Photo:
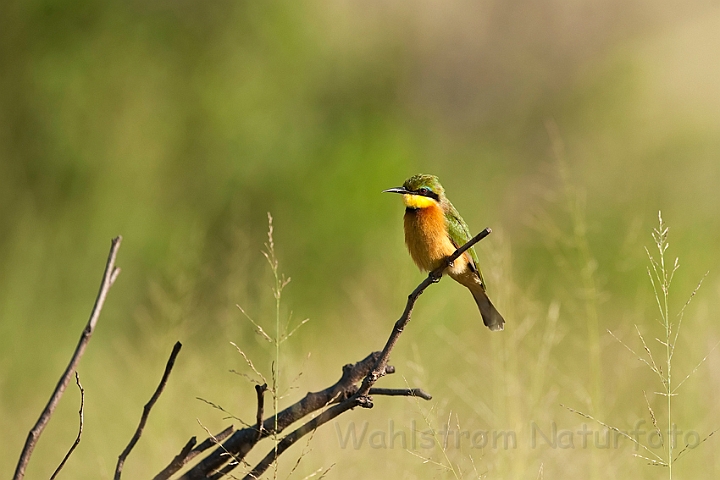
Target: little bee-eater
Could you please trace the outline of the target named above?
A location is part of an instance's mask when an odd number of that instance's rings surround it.
[[[405,242],[412,258],[421,270],[431,271],[439,267],[454,251],[472,238],[468,226],[446,196],[444,190],[436,176],[424,174],[417,174],[406,180],[402,186],[383,191],[401,194],[406,208],[404,219]],[[478,258],[474,248],[470,248],[449,266],[445,271],[450,277],[470,290],[478,306],[485,325],[491,330],[495,331],[504,329],[504,319],[492,304],[486,293],[485,283],[478,265]]]

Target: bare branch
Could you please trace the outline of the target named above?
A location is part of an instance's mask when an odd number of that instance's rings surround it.
[[[238,465],[243,464],[249,466],[245,460],[241,458],[236,457],[232,452],[228,451],[222,443],[210,433],[209,429],[198,419],[196,419],[197,422],[209,436],[208,440],[217,446],[223,453],[223,455],[229,457],[228,463],[234,467]]]
[[[46,406],[42,412],[38,420],[29,433],[14,474],[13,480],[23,480],[28,462],[40,436],[50,419],[69,382],[71,377],[84,353],[96,326],[101,311],[110,288],[114,283],[120,271],[115,265],[116,256],[123,237],[119,236],[111,240],[111,246],[98,294],[89,319],[81,335],[80,339],[71,359],[63,374],[60,378]]]
[[[255,480],[267,470],[283,452],[302,437],[343,413],[357,406],[361,406],[367,397],[353,397],[345,401],[326,410],[294,431],[283,438],[272,451],[268,453],[254,469],[243,478],[243,480]],[[222,469],[219,473],[226,474],[231,470],[223,471]],[[221,476],[212,478],[220,478]]]
[[[262,428],[244,429],[237,432],[219,448],[182,476],[180,480],[218,479],[226,475],[238,465],[228,462],[228,456],[225,452],[231,453],[235,460],[242,459],[262,438],[279,433],[287,427],[312,412],[333,403],[337,403],[283,438],[250,473],[246,475],[245,480],[255,479],[276,461],[277,457],[303,436],[346,411],[358,406],[370,409],[373,405],[370,394],[415,396],[430,400],[430,395],[420,389],[372,389],[375,382],[384,375],[394,373],[395,369],[388,364],[389,356],[399,337],[409,322],[415,302],[428,286],[439,281],[445,269],[471,247],[490,234],[491,230],[487,228],[474,237],[448,257],[440,267],[429,273],[427,278],[417,286],[409,296],[404,312],[396,323],[382,352],[375,352],[354,365],[346,365],[343,369],[343,376],[336,384],[320,392],[310,393],[300,401],[262,423]],[[362,378],[362,383],[360,387],[356,385]]]
[[[264,411],[264,394],[268,388],[266,383],[262,385],[255,385],[255,388],[257,396],[257,407],[256,420],[257,440],[259,440],[262,434],[263,430],[262,418]]]
[[[80,391],[81,397],[79,412],[79,430],[76,438],[74,442],[60,464],[50,478],[50,480],[54,480],[59,472],[63,468],[65,464],[68,459],[80,442],[83,429],[84,419],[84,390],[81,384],[79,379],[79,375],[77,371],[75,371],[75,375],[76,383]]]
[[[432,396],[428,393],[421,389],[417,388],[396,389],[384,388],[370,388],[369,395],[399,396],[404,396],[417,397],[421,398],[425,400],[432,400]]]
[[[361,381],[373,367],[379,358],[380,352],[375,352],[355,364],[348,364],[344,366],[342,376],[336,383],[325,389],[317,392],[311,392],[299,401],[283,410],[277,414],[277,420],[274,416],[264,420],[261,434],[258,440],[257,435],[258,430],[255,426],[244,428],[235,432],[218,448],[188,471],[178,478],[182,480],[195,480],[206,479],[210,473],[220,470],[230,459],[226,452],[231,452],[235,459],[242,459],[255,446],[258,441],[271,435],[276,432],[281,432],[290,425],[309,414],[330,404],[344,401],[352,397],[357,391],[357,383]],[[388,373],[395,370],[388,365]]]
[[[188,460],[188,456],[197,442],[197,438],[194,435],[183,448],[179,454],[173,459],[169,465],[153,478],[153,480],[163,480],[167,479],[183,467]]]
[[[214,436],[208,438],[192,450],[191,454],[188,456],[188,460],[193,458],[199,454],[210,448],[214,445],[224,440],[228,437],[234,432],[234,426],[230,426],[218,434]]]
[[[223,441],[235,431],[233,426],[230,426],[218,434],[209,437],[194,448],[196,441],[196,437],[192,437],[181,451],[166,468],[154,477],[153,480],[167,480],[189,462],[201,453]]]
[[[293,444],[307,434],[314,431],[322,425],[335,418],[342,413],[357,406],[368,407],[364,404],[370,400],[365,396],[356,396],[332,407],[306,423],[294,431],[283,438],[277,445],[277,449],[273,448],[253,470],[245,476],[243,480],[255,480],[261,475],[276,461],[277,457],[285,451]],[[368,391],[372,394],[392,396],[413,396],[422,398],[426,400],[431,400],[432,396],[420,389],[395,389],[373,388]],[[212,478],[219,478],[234,468],[228,465],[224,469],[220,471],[218,476]]]
[[[119,456],[115,471],[114,480],[120,480],[125,460],[132,450],[142,434],[151,410],[164,389],[175,362],[177,356],[182,348],[182,344],[178,341],[174,346],[165,368],[162,378],[156,390],[146,405],[144,406],[142,415],[138,426],[134,434],[129,443]]]

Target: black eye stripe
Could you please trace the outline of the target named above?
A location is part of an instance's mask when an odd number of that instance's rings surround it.
[[[434,200],[439,201],[439,197],[436,193],[429,189],[424,187],[417,189],[414,193],[418,195],[423,196],[434,199]]]

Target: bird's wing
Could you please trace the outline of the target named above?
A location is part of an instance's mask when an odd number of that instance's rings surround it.
[[[447,224],[449,237],[457,249],[469,241],[472,237],[468,226],[459,214],[452,204],[451,204],[445,216]],[[479,266],[479,262],[474,247],[472,247],[466,252],[470,254],[472,264],[480,279],[483,286],[485,285]]]

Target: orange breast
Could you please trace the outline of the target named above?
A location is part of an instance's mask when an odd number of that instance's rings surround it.
[[[438,267],[443,259],[453,253],[455,249],[447,234],[444,213],[438,205],[433,205],[428,207],[419,209],[407,209],[404,218],[405,241],[411,257],[420,269],[428,271]]]

